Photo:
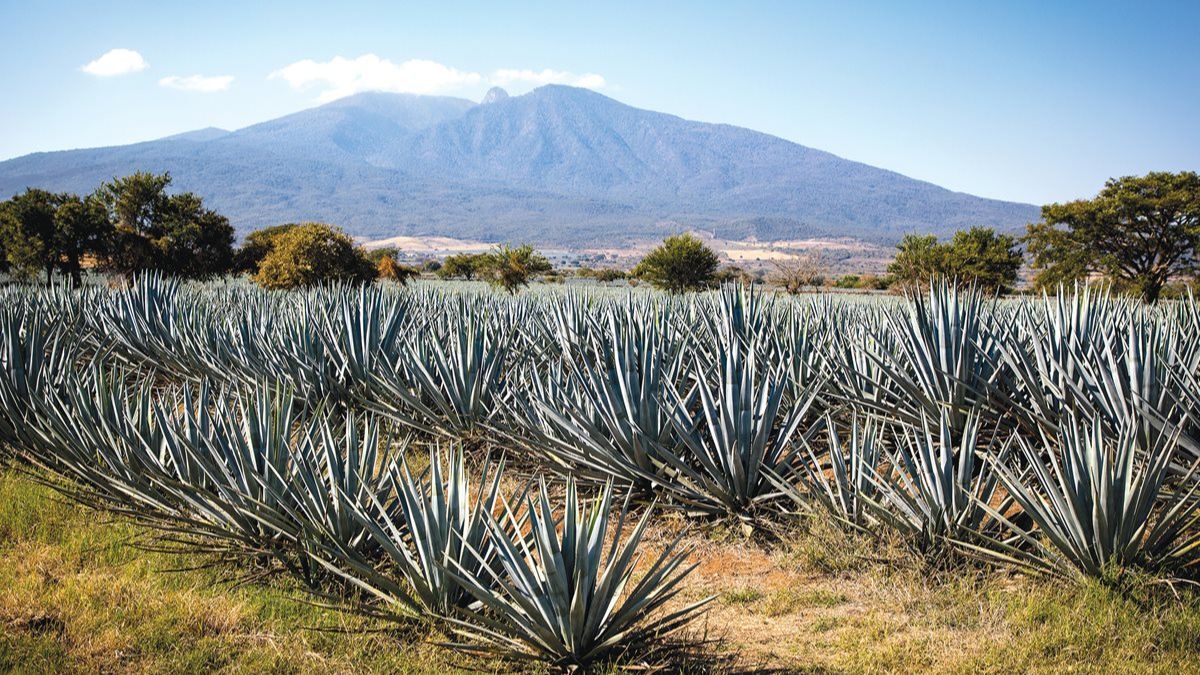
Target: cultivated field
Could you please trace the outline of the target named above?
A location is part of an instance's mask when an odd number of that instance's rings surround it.
[[[513,298],[465,282],[268,292],[240,283],[187,284],[146,276],[125,289],[0,288],[0,453],[0,668],[12,670],[367,672],[655,667],[667,670],[990,671],[1058,670],[1172,672],[1200,670],[1200,595],[1194,589],[1200,539],[1200,394],[1200,305],[1192,300],[1149,307],[1086,288],[1047,299],[993,300],[943,287],[912,299],[773,295],[738,289],[673,297],[641,289],[568,291],[543,287]]]

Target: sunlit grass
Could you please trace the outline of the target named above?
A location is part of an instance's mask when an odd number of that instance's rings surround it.
[[[481,667],[427,641],[441,638],[391,624],[358,618],[303,601],[298,589],[285,580],[234,586],[223,580],[219,571],[169,571],[205,562],[191,557],[141,551],[132,544],[147,534],[138,528],[61,501],[53,492],[23,476],[0,474],[0,672],[435,672],[452,672],[466,666]]]

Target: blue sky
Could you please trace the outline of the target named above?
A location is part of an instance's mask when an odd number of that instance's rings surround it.
[[[1200,2],[809,3],[805,2],[462,3],[148,2],[2,2],[0,7],[0,159],[35,151],[127,143],[206,126],[236,128],[301,109],[350,91],[378,87],[479,98],[492,83],[502,82],[514,95],[548,81],[584,84],[626,103],[699,120],[741,125],[955,189],[990,197],[1040,203],[1092,195],[1109,176],[1200,167]]]

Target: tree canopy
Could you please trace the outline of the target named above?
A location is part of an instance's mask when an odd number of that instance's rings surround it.
[[[488,254],[463,254],[449,255],[435,272],[442,279],[454,278],[473,279],[479,272],[486,261]]]
[[[258,270],[260,263],[272,249],[277,236],[297,226],[297,223],[285,223],[261,228],[253,231],[245,236],[234,257],[234,270],[241,273],[255,274]]]
[[[487,281],[490,285],[501,288],[510,293],[514,294],[534,277],[551,272],[553,268],[547,259],[539,253],[529,244],[516,247],[501,245],[479,259],[476,273]]]
[[[36,189],[28,189],[0,205],[0,236],[5,267],[9,267],[17,276],[28,279],[44,273],[48,284],[56,269],[76,282],[80,282],[83,256],[102,252],[107,247],[111,226],[98,199]]]
[[[691,233],[668,236],[663,242],[640,261],[633,271],[634,276],[645,280],[655,287],[674,293],[702,289],[712,284],[719,265],[719,258],[713,250]]]
[[[339,229],[323,223],[305,223],[290,228],[274,237],[271,249],[262,260],[253,281],[267,289],[288,289],[305,287],[325,282],[368,283],[375,279],[376,269],[353,240]]]
[[[23,278],[31,278],[44,271],[48,283],[58,264],[56,226],[56,213],[62,197],[41,189],[28,189],[22,193],[5,202],[0,210],[0,225],[6,245],[6,256],[14,274]]]
[[[901,289],[911,289],[925,286],[934,278],[950,279],[961,285],[973,285],[993,293],[1010,292],[1015,284],[1023,259],[1018,240],[1010,235],[998,234],[990,228],[975,227],[956,232],[950,242],[940,243],[935,235],[905,235],[897,246],[897,254],[887,270]]]
[[[225,217],[203,206],[202,199],[191,192],[171,195],[166,192],[171,182],[171,175],[140,172],[105,183],[96,194],[104,205],[115,231],[105,257],[105,268],[127,275],[145,270],[156,270],[187,277],[206,277],[226,273],[233,264],[233,247],[234,231]]]
[[[1132,176],[1110,179],[1095,198],[1043,206],[1041,221],[1030,226],[1025,239],[1036,273],[1035,284],[1043,288],[1100,273],[1149,302],[1155,302],[1166,284],[1175,276],[1195,273],[1200,242],[1200,175],[1194,172],[1153,172],[1141,177]]]

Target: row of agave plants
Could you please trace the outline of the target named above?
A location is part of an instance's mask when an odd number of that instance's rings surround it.
[[[122,290],[4,289],[0,438],[22,458],[68,479],[62,486],[87,503],[129,513],[161,528],[168,540],[285,568],[322,593],[338,586],[383,612],[442,619],[478,647],[569,666],[641,651],[693,617],[703,605],[674,602],[687,569],[686,552],[671,544],[643,564],[636,554],[655,507],[674,509],[699,522],[730,518],[749,531],[796,512],[866,533],[896,532],[930,555],[951,550],[1048,574],[1095,577],[1132,566],[1183,577],[1194,572],[1200,540],[1200,432],[1194,423],[1200,413],[1200,304],[1190,300],[1150,309],[1087,287],[1042,299],[997,301],[941,284],[911,300],[789,299],[738,289],[682,298],[649,293],[546,293],[514,298],[437,286],[268,293],[233,284],[188,285],[149,276]],[[407,440],[381,440],[381,428],[434,447],[426,471],[414,476]],[[463,459],[464,446],[485,457],[473,482]],[[504,473],[534,478],[517,490],[501,487]],[[640,509],[637,524],[625,535],[625,518]]]

